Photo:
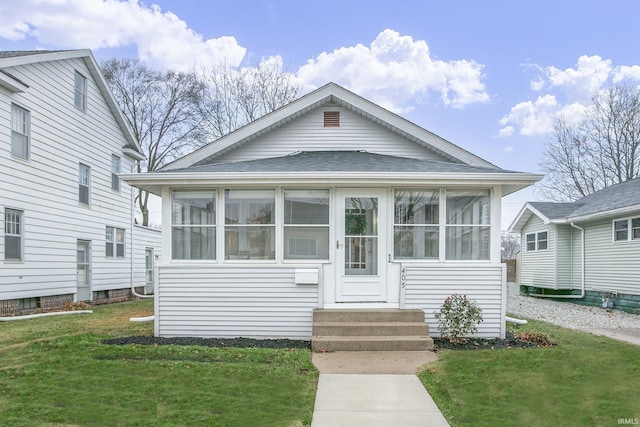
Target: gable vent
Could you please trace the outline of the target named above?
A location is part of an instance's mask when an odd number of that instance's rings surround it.
[[[325,111],[324,114],[324,127],[340,127],[340,112],[338,111]]]

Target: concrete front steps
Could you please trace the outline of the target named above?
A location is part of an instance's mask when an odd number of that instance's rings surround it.
[[[315,309],[313,313],[312,351],[429,351],[433,349],[433,341],[429,336],[429,327],[424,321],[424,312],[418,309]]]

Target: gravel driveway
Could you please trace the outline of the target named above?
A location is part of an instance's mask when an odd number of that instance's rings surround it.
[[[640,345],[640,315],[631,314],[616,310],[609,310],[598,307],[580,305],[567,302],[560,302],[542,298],[530,297],[519,295],[519,284],[507,283],[507,312],[512,316],[533,319],[543,321],[564,327],[606,336]]]

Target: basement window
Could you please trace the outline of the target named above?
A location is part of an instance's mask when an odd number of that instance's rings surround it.
[[[335,128],[340,127],[340,112],[338,111],[325,111],[324,114],[324,118],[323,127],[328,128]]]

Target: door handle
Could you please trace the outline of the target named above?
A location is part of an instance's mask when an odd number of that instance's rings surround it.
[[[336,249],[339,249],[341,245],[338,239],[336,242]]]

